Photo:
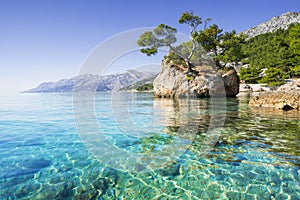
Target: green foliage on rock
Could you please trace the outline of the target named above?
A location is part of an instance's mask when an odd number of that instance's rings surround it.
[[[198,66],[202,64],[204,64],[204,59],[201,59],[205,53],[203,48],[199,48],[199,45],[198,48],[196,47],[193,54],[189,60],[194,66]],[[171,50],[168,54],[164,56],[164,59],[166,59],[170,62],[175,65],[179,65],[186,66],[186,61],[177,53]],[[176,47],[177,51],[180,52],[181,55],[188,55],[191,51],[193,47],[193,45],[191,41],[187,41],[189,42],[185,42]]]
[[[195,31],[200,24],[202,24],[202,19],[198,16],[194,15],[194,13],[192,12],[183,12],[181,16],[178,21],[180,25],[181,24],[187,24],[190,28],[191,26],[191,34]]]
[[[230,32],[225,32],[221,37],[220,48],[222,49],[220,53],[217,55],[217,59],[225,63],[236,63],[244,59],[246,56],[242,50],[242,46],[245,42],[247,36],[243,34],[241,34],[237,35],[236,31],[234,30]]]
[[[196,32],[199,25],[203,23],[201,18],[192,12],[184,12],[178,20],[179,24],[187,24],[190,29],[190,39],[191,48],[182,48],[185,46],[175,46],[174,44],[177,40],[175,35],[177,32],[176,28],[163,24],[161,24],[152,31],[147,31],[141,35],[137,42],[138,46],[141,47],[141,52],[149,56],[157,53],[159,48],[164,47],[168,47],[171,52],[171,57],[173,56],[172,53],[177,55],[180,59],[176,58],[176,60],[182,60],[185,62],[185,66],[191,71],[194,66],[191,61],[191,59],[194,55],[194,54],[197,49],[197,44],[194,37]],[[210,19],[205,19],[205,26],[209,20]],[[182,50],[189,50],[189,52],[184,53]]]
[[[154,55],[158,52],[158,48],[165,47],[171,47],[173,43],[175,43],[177,40],[175,36],[177,32],[176,28],[163,24],[158,25],[153,31],[148,31],[142,34],[138,40],[137,42],[138,46],[142,47],[141,52],[149,56]]]
[[[292,67],[291,70],[291,74],[295,77],[300,77],[300,65],[298,66]]]
[[[275,86],[280,85],[284,83],[284,79],[289,78],[300,77],[300,68],[300,24],[293,24],[286,30],[280,29],[275,32],[259,35],[246,41],[246,43],[242,45],[242,50],[247,56],[247,62],[251,65],[247,68],[241,69],[240,74],[240,78],[247,83],[266,83],[271,86]],[[267,68],[262,77],[262,69]]]
[[[256,66],[257,67],[253,66],[252,67],[242,68],[241,67],[240,74],[240,78],[247,83],[256,84],[260,79],[261,68]]]
[[[153,89],[153,84],[151,83],[147,84],[145,84],[141,86],[140,86],[135,90],[140,91],[152,91]]]
[[[206,29],[199,31],[195,36],[196,39],[207,52],[213,52],[214,56],[213,58],[217,67],[222,68],[228,63],[235,63],[241,61],[245,56],[241,49],[242,49],[242,44],[245,42],[246,36],[242,34],[237,35],[235,30],[228,32],[223,33],[223,30],[215,24],[213,24]]]
[[[221,34],[223,30],[219,28],[216,24],[214,24],[203,30],[201,30],[195,35],[196,39],[202,46],[206,51],[213,51],[216,56],[217,54],[217,47],[219,46],[222,34],[221,36]]]
[[[258,82],[261,83],[267,83],[267,85],[272,86],[278,86],[284,84],[284,80],[289,77],[288,76],[288,75],[280,69],[278,68],[270,68],[266,70],[266,75],[259,80]]]
[[[163,24],[160,25],[152,31],[148,31],[141,35],[137,42],[138,46],[142,47],[141,52],[149,56],[151,55],[155,55],[160,47],[167,47],[170,49],[170,53],[164,58],[167,58],[175,64],[186,66],[192,72],[191,68],[197,65],[203,64],[203,55],[213,53],[212,57],[217,67],[222,68],[229,62],[237,62],[245,57],[241,49],[246,37],[243,35],[237,35],[235,31],[221,33],[224,31],[215,24],[207,27],[208,22],[212,19],[208,18],[204,20],[192,12],[184,12],[178,20],[179,24],[185,24],[189,26],[190,30],[190,41],[184,43],[174,47],[176,40],[175,34],[177,33],[176,29],[167,25]],[[204,23],[203,29],[198,30],[198,27]]]

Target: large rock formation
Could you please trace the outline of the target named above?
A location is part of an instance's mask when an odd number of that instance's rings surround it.
[[[223,73],[221,74],[210,67],[204,66],[199,66],[194,68],[198,73],[194,80],[187,81],[185,73],[186,69],[182,66],[170,64],[165,59],[162,63],[162,67],[161,71],[154,81],[153,84],[153,88],[155,97],[165,97],[170,98],[185,97],[193,95],[193,96],[198,97],[219,96],[235,97],[239,92],[239,77],[234,69],[228,69]]]
[[[259,96],[254,97],[250,100],[249,105],[254,107],[258,107],[273,108],[285,110],[294,110],[292,109],[300,110],[300,79],[287,83],[279,88],[276,91],[272,91],[260,94]]]
[[[300,23],[300,12],[287,12],[289,13],[285,13],[280,16],[274,17],[271,19],[259,25],[245,31],[243,33],[247,34],[249,37],[250,38],[254,37],[258,35],[270,32],[274,32],[280,28],[282,29],[286,29],[288,28],[290,24],[296,23]]]

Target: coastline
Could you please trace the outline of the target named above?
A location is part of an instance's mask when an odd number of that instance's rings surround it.
[[[278,110],[289,111],[299,111],[300,109],[300,79],[293,79],[291,80],[287,80],[285,84],[275,89],[269,88],[269,89],[259,84],[255,85],[255,91],[251,86],[250,88],[245,85],[240,86],[249,90],[240,91],[242,92],[238,95],[246,95],[242,93],[248,93],[252,97],[249,103],[249,107],[264,108],[268,108]]]

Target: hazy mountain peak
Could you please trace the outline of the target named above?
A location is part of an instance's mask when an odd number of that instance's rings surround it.
[[[273,32],[281,28],[282,29],[286,29],[288,28],[290,24],[296,23],[300,23],[300,12],[288,12],[278,16],[274,17],[267,21],[258,25],[243,32],[243,33],[247,34],[250,38],[262,34],[270,32]]]

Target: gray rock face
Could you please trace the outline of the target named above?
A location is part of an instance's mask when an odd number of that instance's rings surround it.
[[[295,80],[290,80],[285,84],[281,86],[276,90],[279,91],[293,91],[297,92],[296,91],[300,92],[299,89],[300,91],[300,79],[293,79]]]
[[[221,75],[225,88],[226,96],[229,97],[235,97],[239,92],[239,86],[240,80],[238,75],[236,71],[232,67],[232,69],[225,73]]]
[[[166,63],[166,61],[162,61],[162,69],[161,71],[154,81],[153,84],[154,96],[159,97],[174,98],[191,96],[200,97],[204,97],[221,95],[225,95],[229,97],[235,97],[239,92],[239,78],[237,74],[234,69],[229,70],[221,76],[215,71],[204,66],[195,67],[195,69],[198,73],[194,80],[187,81],[186,79],[185,70],[182,66],[178,66]]]
[[[134,83],[154,76],[157,73],[151,72],[141,72],[133,70],[127,70],[127,72],[110,75],[101,76],[97,75],[86,74],[78,76],[68,79],[63,79],[56,82],[46,82],[41,84],[36,88],[25,91],[27,93],[40,93],[63,92],[72,92],[73,90],[80,91],[116,91],[119,89]]]
[[[250,38],[254,37],[258,35],[270,32],[273,32],[279,29],[279,28],[283,29],[287,29],[288,28],[290,24],[296,23],[300,23],[300,12],[287,12],[289,13],[285,13],[280,16],[275,17],[266,22],[263,23],[259,25],[245,31],[243,33],[247,34],[249,37]]]

